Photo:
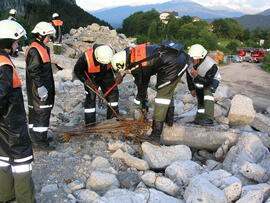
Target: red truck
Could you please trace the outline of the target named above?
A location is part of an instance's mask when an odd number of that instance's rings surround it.
[[[249,62],[256,63],[262,62],[264,55],[266,51],[265,49],[261,48],[237,48],[238,54],[237,54],[240,58],[241,56],[242,61],[245,61]]]

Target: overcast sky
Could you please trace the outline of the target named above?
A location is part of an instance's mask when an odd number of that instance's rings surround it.
[[[222,5],[242,12],[251,14],[263,11],[270,8],[270,0],[193,0],[193,2],[195,2],[199,3],[204,6],[209,7],[213,7],[218,8]],[[104,8],[114,7],[124,5],[139,5],[150,4],[167,2],[169,0],[76,0],[77,4],[85,10],[89,11],[94,10],[96,10]],[[190,1],[192,0],[188,0],[186,1]]]

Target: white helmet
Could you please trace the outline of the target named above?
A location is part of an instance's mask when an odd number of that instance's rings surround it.
[[[59,15],[58,13],[53,13],[52,18],[56,18],[60,16]]]
[[[194,59],[202,59],[207,55],[207,51],[202,45],[198,44],[195,44],[191,46],[188,52],[189,55]]]
[[[36,34],[37,33],[43,36],[50,35],[54,35],[56,34],[56,30],[55,29],[50,23],[44,22],[39,22],[32,31],[32,33]]]
[[[0,39],[10,39],[17,40],[23,36],[26,37],[26,32],[24,28],[18,23],[16,21],[8,20],[3,20],[1,21],[0,22],[0,28],[1,26],[0,33]]]
[[[12,15],[16,15],[17,11],[14,9],[10,9],[9,14]]]
[[[103,45],[99,46],[95,49],[94,54],[97,61],[102,64],[108,64],[110,63],[113,56],[113,51],[111,47],[106,45]]]
[[[127,56],[126,55],[126,51],[121,51],[117,53],[112,57],[111,64],[112,62],[112,67],[113,67],[115,71],[122,71],[126,69],[126,60]]]

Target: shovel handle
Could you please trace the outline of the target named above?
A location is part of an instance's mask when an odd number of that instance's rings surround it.
[[[112,87],[103,95],[106,96],[112,91],[112,89],[120,83],[120,81],[116,81]],[[125,74],[121,77],[124,78],[126,74]]]

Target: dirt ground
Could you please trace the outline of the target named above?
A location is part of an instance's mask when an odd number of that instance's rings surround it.
[[[237,94],[241,94],[250,97],[253,101],[256,111],[262,111],[268,107],[270,107],[270,74],[262,69],[259,64],[244,62],[242,63],[232,63],[228,65],[220,67],[220,71],[222,78],[222,82],[231,88],[231,92],[233,95]]]

